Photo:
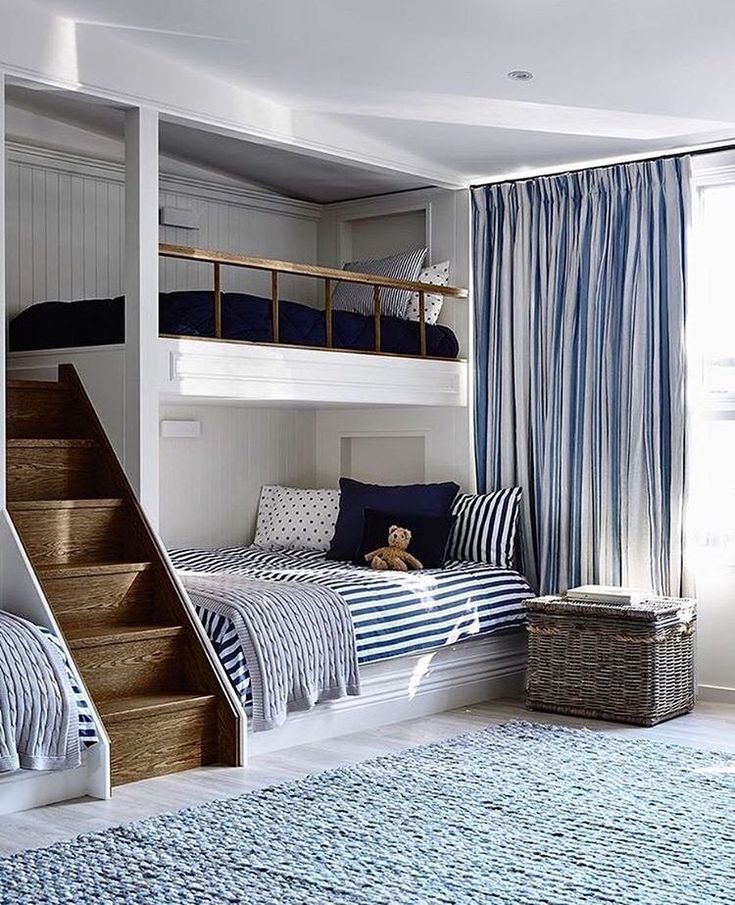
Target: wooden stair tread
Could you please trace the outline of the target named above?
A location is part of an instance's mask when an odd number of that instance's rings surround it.
[[[109,723],[142,718],[154,714],[167,713],[184,710],[205,708],[215,700],[214,695],[183,692],[179,693],[139,695],[97,701],[97,709],[104,722]]]
[[[65,500],[45,500],[13,501],[8,504],[9,509],[15,511],[46,510],[51,509],[118,508],[125,506],[125,500],[117,498],[89,498],[87,499]]]
[[[6,385],[8,388],[23,389],[41,389],[67,391],[69,386],[59,381],[30,380],[16,379],[15,378],[6,380]]]
[[[129,573],[146,571],[152,568],[152,562],[111,562],[107,563],[78,563],[50,565],[36,568],[40,578],[66,578]]]
[[[143,640],[153,640],[178,636],[183,632],[183,627],[179,625],[160,625],[145,623],[141,624],[104,627],[96,626],[71,629],[64,631],[71,650],[76,649]]]
[[[89,438],[7,438],[7,444],[8,448],[93,448],[96,444],[96,440]]]

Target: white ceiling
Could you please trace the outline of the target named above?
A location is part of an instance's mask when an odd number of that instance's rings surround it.
[[[453,175],[456,184],[735,137],[735,1],[726,0],[465,0],[398,3],[393,0],[248,0],[195,0],[41,0],[45,6],[74,20],[88,38],[105,31],[159,56],[161,67],[170,61],[260,95],[288,109],[295,116],[318,115],[326,130],[341,136],[341,150],[360,156],[361,144],[376,140]],[[534,71],[532,82],[513,82],[505,74],[519,68]]]
[[[159,134],[160,152],[166,157],[178,159],[294,198],[323,204],[415,189],[426,186],[426,180],[390,170],[372,169],[298,153],[292,150],[247,141],[161,119]],[[9,84],[6,91],[6,99],[9,105],[123,141],[124,133],[123,109],[68,92],[31,88],[23,84]],[[64,146],[64,138],[56,134],[34,134],[38,141]],[[8,137],[15,138],[10,121]]]

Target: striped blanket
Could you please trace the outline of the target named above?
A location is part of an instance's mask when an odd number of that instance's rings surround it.
[[[98,742],[99,738],[90,706],[73,673],[67,658],[67,654],[61,641],[52,631],[44,627],[39,627],[41,632],[46,635],[58,650],[64,662],[66,671],[74,696],[78,713],[79,735],[84,747],[89,747]]]
[[[324,586],[338,593],[347,604],[354,623],[358,660],[362,664],[433,650],[479,635],[489,635],[522,627],[525,622],[524,600],[533,595],[526,581],[518,572],[467,562],[449,562],[444,568],[410,573],[380,572],[326,559],[323,553],[291,550],[269,551],[253,546],[209,550],[184,549],[171,552],[172,563],[180,572],[202,572],[238,575],[273,582],[307,582]],[[199,616],[241,700],[247,705],[250,698],[250,681],[246,660],[232,624],[223,616],[198,608]]]

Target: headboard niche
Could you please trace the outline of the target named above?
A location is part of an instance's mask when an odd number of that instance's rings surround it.
[[[340,436],[340,475],[371,483],[392,483],[401,484],[424,483],[426,479],[426,435],[417,433],[413,435],[368,434]]]

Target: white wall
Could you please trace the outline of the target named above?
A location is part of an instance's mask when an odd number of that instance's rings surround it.
[[[315,438],[316,412],[312,409],[218,406],[162,406],[161,419],[200,420],[202,436],[196,439],[173,439],[160,437],[160,533],[167,547],[188,546],[207,547],[248,543],[252,541],[261,485],[268,483],[305,487],[315,487]]]
[[[366,407],[349,409],[322,409],[316,415],[316,478],[319,486],[335,486],[341,474],[375,483],[434,482],[454,480],[465,489],[471,489],[473,480],[469,452],[466,409],[456,408],[413,407],[373,408]],[[411,455],[416,457],[415,466],[410,461]]]
[[[322,265],[341,266],[346,262],[364,257],[383,256],[424,243],[428,247],[427,262],[432,264],[450,260],[450,284],[467,288],[470,284],[470,244],[469,193],[465,190],[426,189],[324,206],[319,226],[318,260]],[[460,356],[467,357],[470,346],[470,323],[471,299],[445,299],[439,321],[453,329],[460,343]]]
[[[122,143],[10,107],[7,165],[7,308],[10,318],[33,302],[118,296],[123,293],[123,227],[124,217]],[[196,231],[161,226],[160,239],[165,242],[314,263],[317,257],[319,206],[294,200],[190,166],[163,159],[159,204],[194,211],[199,227]],[[167,260],[161,262],[161,290],[212,288],[212,271],[208,265]],[[223,289],[270,294],[270,276],[233,268],[223,268]],[[318,289],[310,279],[283,278],[281,297],[310,302]],[[81,153],[87,139],[89,151]]]
[[[426,208],[422,206],[417,209],[411,209],[382,216],[359,217],[342,223],[342,232],[339,250],[342,259],[339,263],[341,267],[349,261],[380,258],[427,245],[430,241]]]

